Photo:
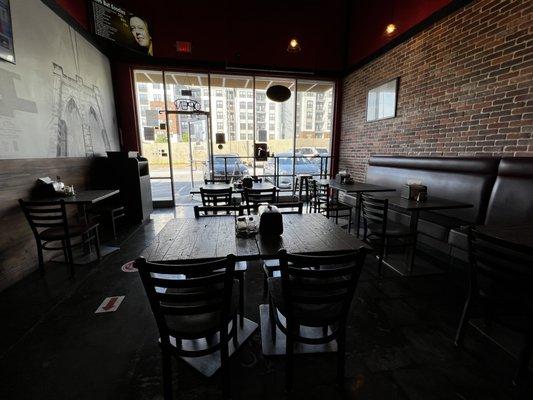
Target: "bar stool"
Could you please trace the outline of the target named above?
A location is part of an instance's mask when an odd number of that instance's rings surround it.
[[[304,186],[305,184],[305,197],[306,201],[309,201],[309,180],[314,178],[313,177],[313,176],[309,174],[298,174],[296,178],[296,185],[298,189],[298,201],[302,201],[302,194]]]

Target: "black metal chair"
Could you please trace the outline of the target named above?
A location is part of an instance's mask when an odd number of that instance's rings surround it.
[[[197,205],[193,207],[194,211],[195,218],[206,217],[214,217],[224,215],[236,215],[240,216],[244,215],[245,205],[231,205],[209,206],[197,206]]]
[[[327,218],[334,217],[337,225],[339,221],[339,217],[348,217],[348,229],[351,230],[352,212],[352,207],[338,201],[338,196],[334,194],[329,184],[321,184],[315,180],[311,180],[310,183],[311,192],[310,211],[323,213]]]
[[[216,189],[206,188],[201,187],[200,192],[203,206],[228,206],[233,205],[233,188],[220,188]]]
[[[243,216],[245,207],[241,205],[230,206],[208,206],[206,207],[194,206],[194,212],[195,218],[214,217],[219,217],[230,214],[236,216]],[[239,317],[240,327],[244,326],[245,289],[245,276],[247,269],[247,261],[237,261],[235,268],[235,275],[239,283]]]
[[[39,268],[42,275],[45,273],[44,264],[43,250],[62,250],[64,255],[65,261],[69,266],[71,278],[74,276],[74,262],[72,252],[72,248],[76,246],[89,244],[94,241],[98,261],[101,259],[99,238],[98,231],[98,223],[79,224],[73,225],[69,224],[64,200],[45,202],[39,201],[35,202],[19,199],[19,203],[28,221],[36,241],[38,256]],[[80,238],[80,242],[75,244],[71,243],[74,238]],[[54,242],[60,242],[61,246],[53,245]]]
[[[266,297],[268,293],[268,283],[267,281],[269,277],[273,277],[276,275],[276,271],[279,271],[279,259],[273,259],[271,260],[264,260],[263,263],[264,278],[263,293],[263,297]],[[275,206],[279,208],[280,212],[283,214],[303,214],[303,202],[295,202],[293,203],[276,203]]]
[[[475,228],[470,230],[469,237],[469,286],[467,298],[465,302],[455,339],[456,346],[462,345],[467,325],[471,319],[473,306],[479,305],[486,324],[496,322],[512,330],[524,334],[524,345],[519,356],[518,365],[513,380],[513,385],[518,385],[527,373],[530,358],[533,347],[533,250],[521,248],[499,239],[480,233]]]
[[[410,232],[409,227],[403,225],[389,220],[388,215],[388,199],[380,199],[367,194],[362,194],[361,211],[364,231],[363,236],[363,240],[369,243],[379,251],[378,258],[378,274],[382,276],[382,264],[388,248],[395,248],[412,246],[415,242],[414,234]]]
[[[205,178],[204,180],[204,184],[208,185],[209,184],[222,183],[226,184],[230,184],[231,180],[232,179],[226,179],[222,178],[216,179],[209,179]]]
[[[246,206],[248,214],[251,214],[252,209],[256,210],[260,204],[271,204],[276,203],[277,197],[277,189],[274,187],[270,189],[260,189],[244,188],[242,193],[243,201]]]
[[[110,203],[98,204],[90,208],[88,212],[94,215],[102,222],[101,220],[106,220],[110,223],[112,230],[114,240],[117,241],[117,231],[116,224],[118,220],[126,216],[125,209],[124,205],[118,203],[112,202],[108,202]]]
[[[159,330],[162,356],[164,400],[173,399],[172,382],[172,367],[171,356],[184,357],[201,357],[219,351],[221,356],[222,382],[224,399],[230,397],[230,372],[228,343],[231,339],[237,346],[237,315],[238,291],[235,290],[234,279],[235,260],[233,255],[229,255],[225,258],[201,262],[184,261],[171,264],[159,264],[147,262],[144,258],[136,259],[135,266],[139,272]],[[183,348],[183,340],[193,340],[206,338],[206,346],[202,348],[187,349]],[[215,341],[218,333],[219,340]]]
[[[288,391],[292,390],[293,376],[293,360],[294,346],[296,342],[307,344],[324,344],[333,340],[337,341],[338,354],[337,375],[338,382],[342,384],[344,376],[346,333],[346,323],[349,310],[363,265],[367,250],[363,248],[359,250],[326,255],[303,255],[287,254],[285,250],[281,250],[279,254],[281,277],[268,277],[268,286],[270,295],[269,308],[272,339],[276,341],[276,328],[280,329],[286,336],[286,371],[285,384]],[[301,326],[322,328],[323,336],[312,338],[301,336],[300,331]],[[285,324],[280,320],[278,312],[285,317]]]

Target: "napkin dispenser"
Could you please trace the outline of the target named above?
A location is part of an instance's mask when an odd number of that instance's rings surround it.
[[[341,184],[352,184],[354,183],[354,179],[352,178],[350,174],[345,171],[342,171],[337,174],[335,178],[336,181]]]
[[[427,186],[419,184],[407,184],[402,187],[401,193],[401,197],[406,199],[418,201],[423,202],[427,200]]]
[[[335,179],[336,181],[341,184],[344,183],[345,180],[348,175],[349,177],[349,174],[345,171],[340,171],[336,174]]]
[[[254,184],[253,178],[249,176],[246,176],[242,178],[242,186],[245,188],[253,188],[253,182]]]
[[[259,231],[262,235],[268,235],[272,236],[281,235],[283,232],[283,221],[281,212],[279,211],[277,207],[270,205],[265,206],[259,206],[259,212],[260,216]]]

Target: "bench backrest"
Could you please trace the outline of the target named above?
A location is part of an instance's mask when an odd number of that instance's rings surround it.
[[[518,157],[514,158],[502,158],[499,165],[496,181],[495,181],[488,205],[488,209],[485,221],[486,224],[520,224],[533,221],[533,157]]]
[[[385,186],[391,186],[399,191],[408,182],[419,182],[428,187],[428,195],[473,204],[473,208],[441,211],[437,213],[463,220],[467,223],[482,224],[485,220],[487,208],[493,185],[496,178],[500,158],[496,157],[411,157],[389,156],[374,156],[369,159],[366,179],[367,183]]]

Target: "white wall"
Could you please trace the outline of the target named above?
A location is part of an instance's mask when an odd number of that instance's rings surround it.
[[[62,156],[75,157],[103,154],[107,150],[118,150],[119,144],[109,60],[59,17],[39,0],[11,0],[16,65],[0,60],[0,158],[41,158]]]

